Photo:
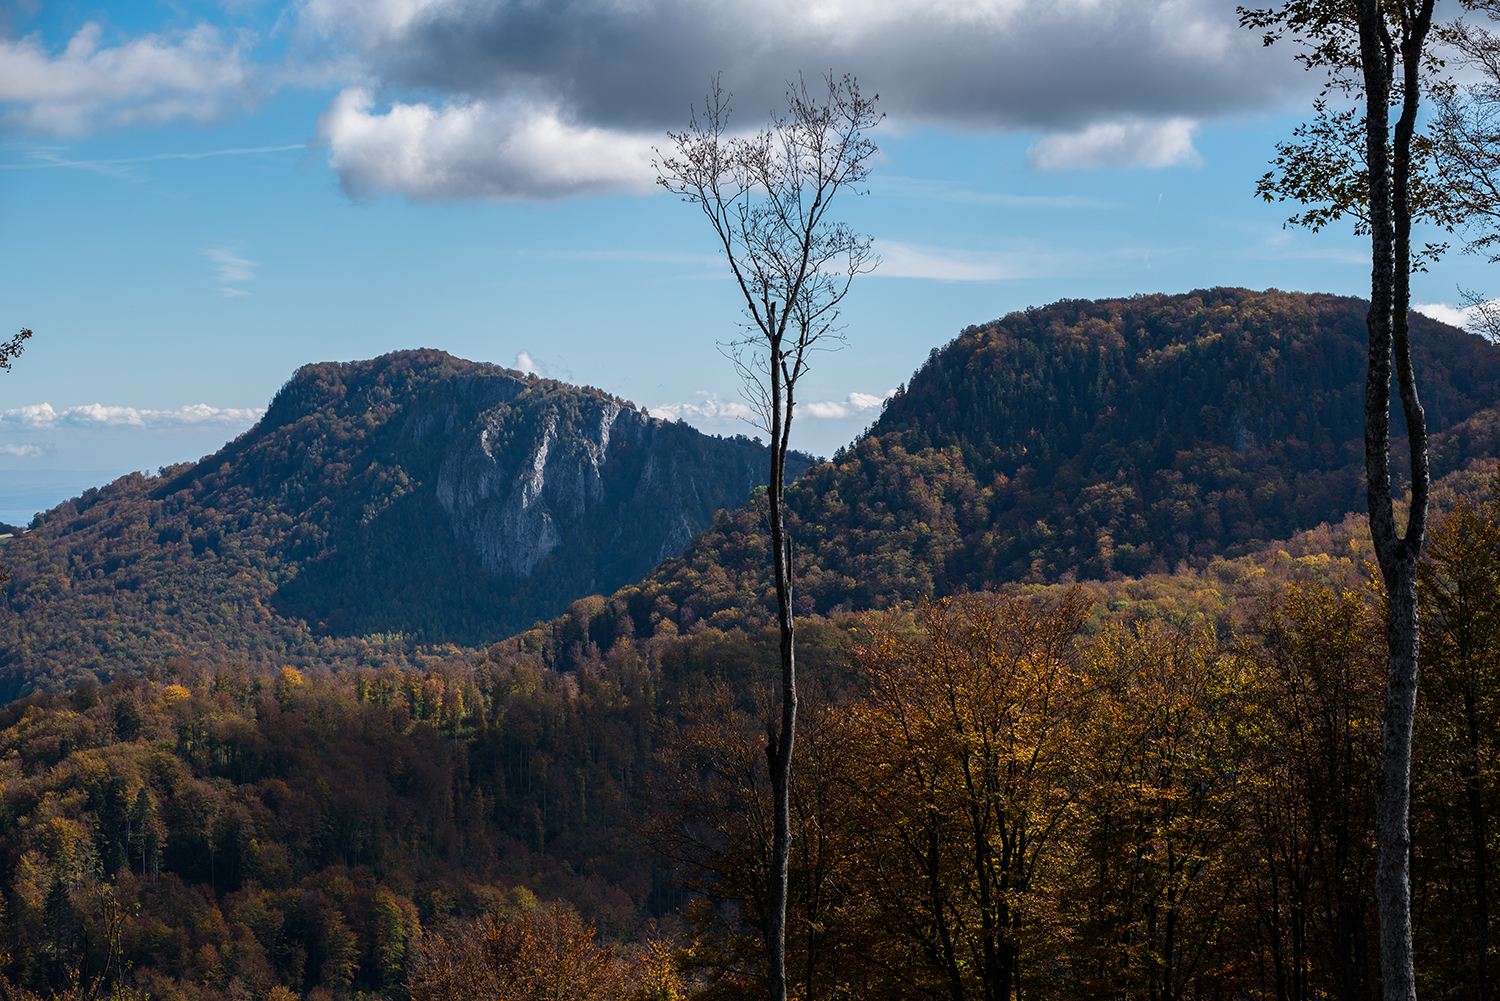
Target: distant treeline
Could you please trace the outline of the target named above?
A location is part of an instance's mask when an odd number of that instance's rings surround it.
[[[700,628],[693,635],[640,637],[626,599],[580,601],[562,618],[483,651],[331,674],[186,661],[20,700],[0,713],[0,875],[7,984],[45,995],[91,978],[162,998],[439,997],[460,968],[475,976],[528,942],[558,962],[549,978],[506,966],[492,980],[551,990],[572,957],[600,974],[561,997],[755,997],[762,988],[758,941],[768,813],[762,730],[776,656],[774,630]],[[1376,997],[1369,786],[1378,747],[1383,668],[1377,593],[1360,567],[1368,542],[1357,519],[1256,556],[1214,561],[1200,574],[1024,588],[803,623],[799,652],[808,696],[796,791],[793,947],[805,997],[980,997],[1010,992],[1067,999],[1128,992],[1160,997]],[[1500,754],[1500,656],[1500,504],[1447,493],[1424,586],[1428,629],[1413,822],[1420,967],[1435,993],[1475,998],[1487,955],[1500,785],[1488,764]]]

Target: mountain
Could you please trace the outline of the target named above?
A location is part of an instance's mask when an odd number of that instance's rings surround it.
[[[759,502],[743,503],[762,478],[763,452],[754,441],[708,438],[685,426],[652,419],[614,397],[426,351],[300,369],[256,428],[203,462],[121,480],[51,511],[5,550],[13,574],[0,627],[0,667],[23,680],[162,663],[176,657],[345,665],[409,663],[422,644],[486,644],[554,615],[591,592],[579,641],[608,650],[618,637],[757,627],[768,621],[767,553]],[[1235,558],[1363,508],[1364,302],[1330,295],[1215,289],[1175,295],[1055,303],[970,328],[931,355],[863,437],[792,484],[797,612],[831,614],[1005,584],[1117,579]],[[1499,452],[1500,350],[1481,339],[1414,313],[1416,361],[1438,475]]]
[[[678,554],[723,506],[739,507],[765,476],[766,452],[756,441],[705,436],[685,424],[658,420],[607,394],[423,350],[400,352],[365,362],[306,365],[278,392],[261,422],[213,456],[151,476],[130,475],[48,512],[6,549],[8,610],[0,619],[0,666],[24,676],[162,662],[174,656],[369,660],[369,636],[432,643],[482,644],[558,614],[580,596],[638,581],[663,559]]]
[[[1223,288],[1116,300],[1058,302],[969,328],[930,356],[862,438],[790,488],[799,613],[830,613],[1019,582],[1039,583],[1160,573],[1257,551],[1268,543],[1364,509],[1363,414],[1367,303],[1349,297]],[[764,541],[757,510],[726,513],[681,556],[615,598],[630,609],[634,631],[767,621]],[[1427,417],[1435,477],[1500,452],[1500,350],[1483,339],[1412,313],[1415,366]],[[1404,417],[1397,410],[1392,433],[1405,434]]]
[[[622,956],[666,937],[684,970],[756,976],[742,866],[763,844],[763,719],[780,636],[769,623],[759,500],[717,513],[684,553],[641,579],[480,649],[415,643],[530,587],[598,584],[627,548],[647,560],[698,507],[665,491],[736,477],[754,443],[711,440],[643,417],[609,396],[420,351],[298,372],[259,427],[203,462],[119,481],[50,512],[5,550],[16,574],[0,622],[10,661],[76,684],[32,693],[1,710],[0,983],[49,990],[115,943],[128,989],[161,997],[399,998],[419,948],[457,940],[470,917],[534,915],[539,901],[571,903]],[[925,952],[891,947],[909,927],[892,904],[971,885],[953,865],[915,887],[888,878],[912,831],[951,847],[973,800],[963,784],[888,785],[908,761],[941,761],[954,746],[937,702],[1031,691],[1037,639],[1088,658],[1087,691],[1030,699],[955,719],[1003,718],[1044,781],[1017,784],[1021,817],[1063,802],[1015,926],[1038,947],[1034,993],[1080,997],[1161,983],[1161,957],[1197,956],[1192,990],[1243,994],[1273,978],[1292,930],[1304,936],[1307,983],[1377,983],[1368,952],[1341,946],[1373,935],[1369,866],[1346,848],[1373,843],[1361,795],[1375,766],[1383,666],[1360,566],[1372,551],[1358,496],[1363,302],[1333,297],[1224,290],[1054,305],[969,329],[930,358],[864,437],[793,484],[802,689],[798,813],[797,939],[864,998],[860,975],[904,998]],[[1418,730],[1414,794],[1416,940],[1439,990],[1472,984],[1473,851],[1463,762],[1494,749],[1496,731],[1457,726],[1462,698],[1433,698]],[[1471,502],[1495,532],[1497,351],[1453,329],[1418,319],[1419,372],[1434,430],[1437,514]],[[819,614],[1020,581],[1010,594],[891,614]],[[1425,641],[1424,685],[1454,685],[1457,660]],[[1355,902],[1331,918],[1281,904],[1335,891]],[[1291,753],[1306,719],[1336,719],[1310,756]],[[1003,669],[1006,683],[962,687],[966,668]],[[1335,800],[1350,823],[1324,838],[1320,821]],[[1109,981],[1056,981],[1055,970],[1102,970]],[[1062,634],[1032,612],[1073,608]],[[695,883],[691,861],[729,863]],[[696,985],[744,995],[732,978]]]

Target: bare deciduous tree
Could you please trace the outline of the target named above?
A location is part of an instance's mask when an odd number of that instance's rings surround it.
[[[729,97],[714,80],[701,117],[695,112],[686,131],[668,134],[674,150],[656,162],[659,184],[700,208],[709,221],[744,300],[747,335],[727,345],[769,437],[770,467],[766,494],[780,635],[781,697],[779,716],[767,718],[767,753],[774,803],[773,840],[765,942],[771,998],[785,1001],[785,928],[790,832],[789,795],[797,716],[791,541],[786,530],[784,508],[785,467],[799,379],[807,372],[811,352],[840,339],[839,308],[855,276],[875,266],[870,240],[828,217],[834,197],[841,191],[856,188],[868,175],[877,147],[865,134],[880,121],[873,98],[863,98],[853,77],[827,75],[817,93],[802,79],[788,87],[786,113],[773,115],[770,125],[751,136],[731,134]]]

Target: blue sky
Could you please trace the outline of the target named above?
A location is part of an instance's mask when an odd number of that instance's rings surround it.
[[[854,72],[887,112],[869,195],[845,200],[836,214],[873,238],[883,265],[857,282],[845,308],[847,347],[816,360],[796,427],[800,446],[827,455],[874,419],[880,399],[965,326],[1052,301],[1226,285],[1361,294],[1368,290],[1367,244],[1346,231],[1315,234],[1281,228],[1289,209],[1255,200],[1254,181],[1306,111],[1319,82],[1233,24],[1232,7],[1203,0],[641,0],[318,0],[81,4],[19,0],[0,15],[0,326],[37,331],[14,371],[0,377],[0,520],[17,520],[113,473],[199,458],[246,428],[299,364],[426,346],[594,385],[717,434],[743,431],[735,372],[715,346],[736,334],[739,305],[705,226],[690,207],[652,189],[651,154],[720,70],[743,125],[758,126],[798,70]],[[1456,254],[1414,282],[1417,302],[1456,303],[1456,287],[1500,287],[1481,260]]]

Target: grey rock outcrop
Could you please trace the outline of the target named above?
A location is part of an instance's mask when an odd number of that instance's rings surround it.
[[[711,438],[683,425],[654,419],[609,397],[561,390],[522,387],[524,395],[505,396],[467,421],[445,427],[444,454],[434,490],[454,536],[489,572],[508,578],[528,578],[552,556],[577,571],[589,569],[578,581],[606,591],[643,577],[659,561],[679,555],[722,507],[740,505],[765,476],[764,449],[750,440]]]

